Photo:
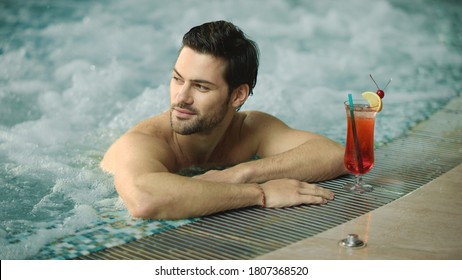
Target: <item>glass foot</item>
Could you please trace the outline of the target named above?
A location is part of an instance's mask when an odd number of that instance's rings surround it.
[[[370,192],[373,190],[373,186],[364,183],[361,175],[355,175],[355,181],[350,183],[345,184],[343,187],[346,190],[350,192],[355,192],[359,193]]]
[[[361,185],[354,183],[348,183],[343,186],[343,190],[344,189],[350,192],[355,192],[360,193],[369,192],[373,191],[373,186],[366,184],[361,184]]]

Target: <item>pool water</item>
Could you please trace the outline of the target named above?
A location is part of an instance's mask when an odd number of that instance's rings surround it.
[[[362,91],[376,91],[369,74],[383,87],[390,77],[392,82],[385,91],[383,110],[377,115],[375,135],[376,144],[386,143],[401,136],[412,126],[443,106],[449,99],[460,95],[462,72],[462,4],[455,0],[378,1],[356,0],[340,4],[336,1],[265,1],[264,6],[258,1],[213,1],[89,0],[54,1],[0,0],[0,143],[0,259],[30,259],[50,249],[49,243],[83,230],[88,226],[105,224],[107,213],[118,213],[116,219],[129,227],[134,225],[114,190],[111,177],[100,171],[98,164],[109,145],[134,123],[168,109],[169,78],[183,34],[193,26],[212,20],[224,19],[234,22],[259,44],[262,59],[255,93],[241,110],[260,110],[276,115],[293,127],[313,131],[345,143],[346,119],[343,103],[351,91],[357,98]]]

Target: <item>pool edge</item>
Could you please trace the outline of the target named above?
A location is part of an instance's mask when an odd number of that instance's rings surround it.
[[[392,202],[345,223],[282,248],[257,257],[255,259],[289,259],[336,260],[391,259],[395,260],[410,259],[432,259],[439,260],[462,259],[462,241],[460,237],[462,225],[462,145],[459,141],[458,155],[460,164],[410,193]],[[427,128],[433,128],[437,131],[428,137],[443,137],[449,135],[462,136],[462,97],[458,96],[452,100],[428,119],[418,124],[409,131],[413,133],[420,133]],[[349,233],[355,233],[368,244],[361,249],[344,248],[338,245],[339,241],[345,238]],[[450,124],[451,129],[442,129],[442,123]],[[448,114],[453,115],[454,119],[443,119]]]
[[[314,235],[302,234],[305,236],[288,243],[280,242],[281,229],[277,227],[274,233],[264,232],[274,236],[267,239],[264,235],[256,239],[248,235],[242,238],[241,231],[253,231],[260,223],[260,215],[264,210],[250,211],[236,211],[206,218],[207,222],[200,222],[173,230],[167,234],[149,237],[102,252],[83,257],[78,259],[237,259],[337,259],[360,258],[349,253],[345,255],[338,255],[337,239],[342,238],[351,232],[344,227],[350,223],[358,220],[370,225],[372,221],[371,214],[386,206],[382,206],[358,215],[344,223],[339,223],[334,226]],[[449,173],[455,166],[460,165],[460,157],[462,150],[462,127],[458,124],[460,119],[462,98],[458,97],[410,130],[409,134],[400,139],[390,146],[398,146],[399,150],[391,149],[391,166],[386,164],[386,170],[396,170],[395,164],[396,160],[401,161],[402,153],[410,153],[406,150],[408,146],[418,146],[413,141],[427,141],[426,145],[417,148],[428,149],[430,144],[430,152],[422,159],[426,160],[435,157],[432,153],[445,146],[453,146],[452,150],[444,152],[443,158],[452,157],[451,164],[436,162],[437,166],[433,169],[433,163],[419,162],[420,158],[400,165],[411,171],[420,169],[420,165],[427,165],[424,171],[432,174],[418,174],[430,179],[418,180],[421,184],[411,183],[415,187],[411,193],[390,202],[392,205],[405,198],[414,196],[416,190]],[[397,248],[401,250],[401,254],[367,255],[361,258],[379,259],[386,258],[416,258],[405,254],[408,245],[386,245],[374,247],[369,233],[357,232],[363,239],[366,234],[369,245],[362,252],[368,252],[373,248],[378,248],[384,252],[389,248]],[[295,209],[279,211],[280,217],[264,217],[266,222],[297,214]],[[286,220],[285,224],[277,224],[284,227],[286,231],[294,231],[299,237],[302,230],[292,227],[298,225]],[[417,258],[449,258],[451,254],[440,256],[423,251]],[[328,247],[320,247],[325,254],[315,254],[310,256],[307,251],[316,252],[322,241],[327,242]],[[342,227],[344,228],[334,238],[323,238],[321,234],[327,234]],[[386,171],[377,168],[371,177],[387,177]],[[258,224],[242,224],[243,219],[254,219]],[[318,210],[331,213],[336,210],[322,209],[315,207],[307,212]],[[234,224],[237,230],[229,231],[228,223]],[[406,170],[400,170],[402,177],[407,177]],[[385,146],[379,148],[380,153],[390,147]],[[217,223],[221,223],[222,229],[216,230]],[[302,214],[298,216],[304,221],[306,217]],[[400,230],[395,225],[391,225],[396,230]],[[377,166],[382,164],[379,158]],[[212,239],[219,242],[211,243]],[[393,232],[386,234],[392,236]],[[305,243],[310,245],[302,247]],[[456,160],[454,165],[454,155]]]

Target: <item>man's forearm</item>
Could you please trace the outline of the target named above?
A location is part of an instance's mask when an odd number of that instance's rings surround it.
[[[296,179],[301,181],[316,182],[331,179],[347,173],[343,163],[343,156],[344,148],[339,144],[332,141],[325,141],[322,139],[315,139],[307,142],[289,151],[270,157],[244,163],[234,167],[236,172],[241,172],[245,182],[267,182],[265,181],[281,178],[287,178]]]
[[[262,194],[260,188],[253,184],[242,184],[218,183],[192,178],[185,177],[165,172],[159,173],[151,173],[140,176],[134,184],[129,185],[121,183],[117,188],[132,216],[143,218],[162,219],[176,219],[201,216],[210,214],[226,210],[258,205],[261,201]]]

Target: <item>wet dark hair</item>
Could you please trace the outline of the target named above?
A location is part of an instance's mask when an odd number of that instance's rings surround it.
[[[257,44],[253,41],[247,38],[243,31],[233,24],[225,21],[210,22],[194,27],[184,35],[181,49],[186,46],[197,52],[214,56],[225,60],[228,64],[225,70],[224,78],[228,85],[230,93],[242,84],[247,84],[249,87],[249,95],[253,94],[253,88],[256,86],[259,62],[259,52]]]

